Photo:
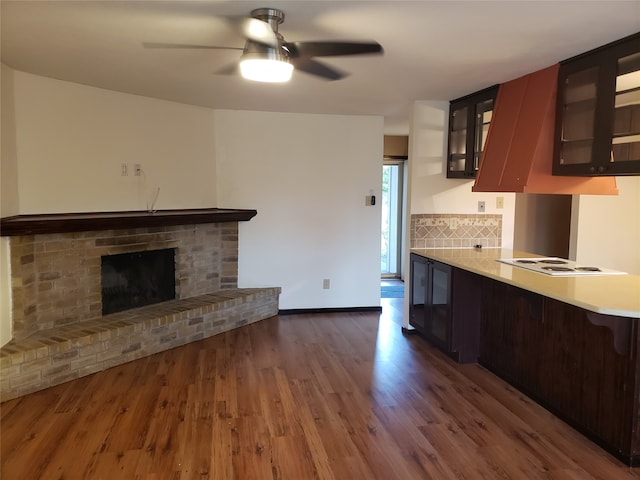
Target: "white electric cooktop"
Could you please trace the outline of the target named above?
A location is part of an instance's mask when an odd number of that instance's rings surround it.
[[[529,258],[501,258],[496,261],[552,276],[572,276],[595,275],[624,275],[626,272],[619,271],[587,264],[581,264],[570,260],[557,257],[533,257]]]

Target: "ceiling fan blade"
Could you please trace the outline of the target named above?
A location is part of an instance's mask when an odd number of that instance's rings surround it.
[[[306,57],[327,56],[336,56],[353,55],[383,53],[382,46],[376,42],[358,42],[320,41],[312,42],[287,42],[285,45],[294,56]]]
[[[204,49],[237,50],[243,50],[243,47],[212,46],[208,45],[186,44],[164,43],[156,42],[143,42],[143,47],[145,48],[172,49]]]
[[[298,58],[291,58],[290,60],[296,70],[298,70],[333,81],[342,79],[348,75],[346,72],[343,72],[310,58],[296,57]]]

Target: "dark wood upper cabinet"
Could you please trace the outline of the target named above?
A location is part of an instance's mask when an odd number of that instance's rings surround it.
[[[560,63],[558,82],[553,175],[583,175],[587,176],[616,175],[640,175],[640,33],[625,38]]]
[[[482,153],[487,136],[494,105],[498,90],[498,86],[496,85],[483,90],[457,99],[450,102],[449,125],[449,141],[447,163],[447,178],[474,178],[479,167]]]

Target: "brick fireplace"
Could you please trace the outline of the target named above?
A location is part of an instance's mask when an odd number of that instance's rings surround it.
[[[237,287],[237,267],[238,229],[237,222],[221,223],[82,232],[61,233],[11,237],[10,241],[13,294],[13,338],[25,338],[37,331],[102,317],[101,280],[101,256],[171,248],[176,248],[176,298],[183,299],[215,291]]]
[[[183,211],[179,214],[153,214],[111,215],[113,220],[104,223],[81,219],[79,224],[74,223],[76,217],[66,217],[56,226],[56,216],[44,218],[46,226],[28,222],[15,234],[13,224],[3,218],[2,235],[11,235],[10,244],[12,288],[13,340],[0,349],[2,376],[0,384],[1,399],[5,400],[208,336],[277,314],[280,288],[238,289],[238,216],[214,208],[212,216],[201,216],[202,210]],[[173,248],[175,255],[175,300],[102,316],[101,258],[105,256]]]

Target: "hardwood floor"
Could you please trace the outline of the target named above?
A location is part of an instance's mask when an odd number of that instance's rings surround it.
[[[539,406],[478,365],[457,365],[430,347],[421,337],[401,335],[402,299],[383,299],[383,314],[370,313],[298,315],[276,317],[1,404],[1,479],[176,479],[350,479],[640,479],[640,469],[629,469]]]

